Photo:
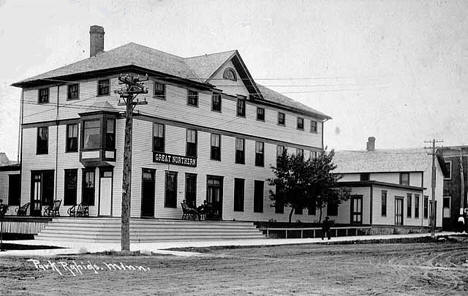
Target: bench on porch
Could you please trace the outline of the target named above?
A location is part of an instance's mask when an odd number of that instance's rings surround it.
[[[78,204],[74,205],[67,210],[68,215],[71,217],[89,217],[89,206],[81,204]]]

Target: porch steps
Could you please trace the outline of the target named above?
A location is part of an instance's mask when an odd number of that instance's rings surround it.
[[[263,239],[266,237],[252,223],[246,222],[224,221],[193,221],[171,220],[141,219],[131,219],[130,224],[130,238],[131,242],[138,243],[163,242],[170,241],[196,241],[219,240],[254,239]],[[120,242],[120,218],[54,218],[39,234],[35,236],[35,240],[57,240],[95,242]]]

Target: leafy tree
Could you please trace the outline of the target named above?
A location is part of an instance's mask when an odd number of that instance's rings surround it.
[[[320,212],[319,222],[322,218],[322,210],[327,204],[332,203],[338,204],[349,198],[349,190],[345,189],[339,187],[338,182],[341,176],[333,173],[336,166],[333,162],[334,152],[333,150],[328,153],[324,151],[316,159],[304,160],[301,155],[288,155],[286,151],[277,159],[277,167],[271,167],[275,175],[274,179],[268,179],[270,185],[276,185],[276,192],[270,190],[270,199],[274,201],[274,205],[280,205],[292,207],[289,216],[289,223],[291,223],[292,216],[295,209],[313,208],[314,207],[319,208]]]

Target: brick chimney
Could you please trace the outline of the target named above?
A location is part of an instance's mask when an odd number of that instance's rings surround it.
[[[374,151],[375,149],[375,139],[376,141],[375,137],[370,137],[368,138],[367,147],[367,151]]]
[[[105,32],[103,27],[96,25],[94,25],[90,27],[90,57],[94,57],[95,56],[99,53],[104,51],[104,36]]]

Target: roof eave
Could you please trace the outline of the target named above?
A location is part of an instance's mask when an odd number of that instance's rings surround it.
[[[142,67],[131,64],[123,66],[103,69],[93,71],[79,72],[72,74],[32,80],[25,80],[13,83],[11,86],[23,88],[32,87],[46,84],[50,84],[54,82],[66,83],[77,79],[81,79],[92,78],[104,75],[118,74],[125,71],[131,71],[143,74],[147,74],[155,76],[159,76],[163,77],[167,80],[182,82],[188,84],[199,87],[205,89],[212,89],[215,87],[209,83],[205,82],[200,82],[193,80],[188,79],[152,70]]]

